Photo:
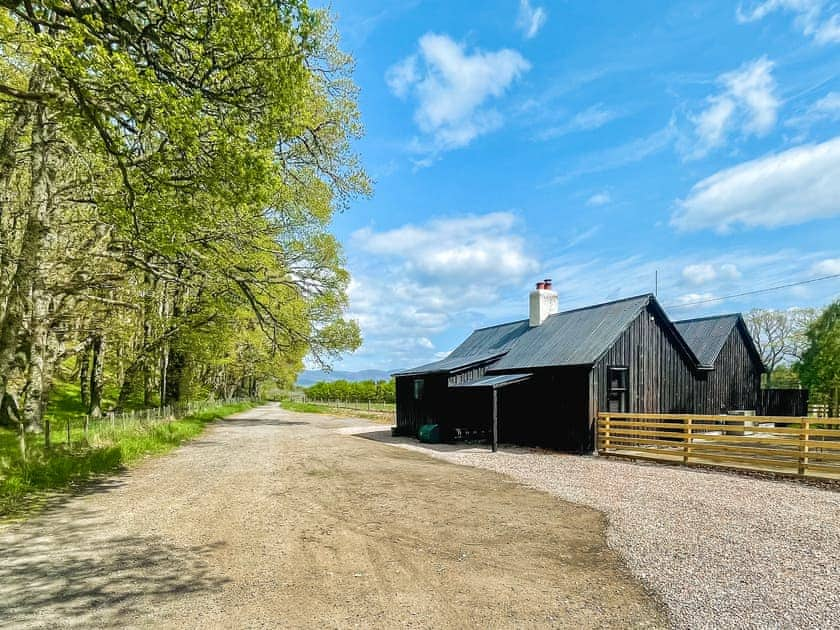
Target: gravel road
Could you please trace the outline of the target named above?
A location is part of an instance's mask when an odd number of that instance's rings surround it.
[[[729,474],[592,457],[582,457],[511,447],[494,454],[485,449],[421,444],[413,440],[391,438],[387,432],[375,431],[368,436],[457,463],[495,471],[566,500],[603,511],[609,519],[607,534],[609,546],[620,553],[634,573],[666,604],[671,622],[678,628],[768,628],[813,629],[840,628],[840,492],[810,487],[793,482],[767,480]]]
[[[42,514],[23,523],[0,527],[0,626],[12,628],[287,628],[329,628],[666,627],[665,611],[606,544],[606,520],[599,511],[560,500],[490,471],[460,466],[344,433],[368,427],[370,423],[263,407],[216,424],[201,437],[167,456],[149,459],[123,474],[89,486],[83,493],[53,500]]]

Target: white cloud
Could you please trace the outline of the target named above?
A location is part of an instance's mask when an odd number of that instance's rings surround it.
[[[717,278],[717,273],[712,265],[708,264],[692,264],[683,268],[682,275],[686,280],[693,284],[704,284]]]
[[[836,296],[836,285],[827,281],[764,294],[740,297],[691,306],[686,304],[814,276],[822,261],[837,259],[834,251],[775,249],[769,253],[761,252],[758,245],[733,249],[730,242],[664,257],[639,255],[616,257],[595,245],[577,250],[552,248],[553,257],[534,264],[540,271],[515,279],[505,272],[477,274],[465,268],[460,276],[429,276],[395,253],[377,254],[364,250],[364,239],[350,239],[347,246],[353,279],[350,292],[351,316],[360,319],[365,345],[342,364],[345,369],[410,367],[439,358],[471,332],[474,328],[527,317],[527,296],[532,280],[551,276],[560,296],[560,308],[565,310],[654,290],[654,275],[659,271],[658,298],[674,319],[757,308],[781,308],[825,304]],[[682,276],[682,270],[691,264],[708,264],[717,272],[717,278],[701,286],[692,285]],[[512,236],[522,236],[523,225],[516,221],[497,225],[513,225]],[[439,232],[428,223],[414,225],[417,230]],[[370,230],[375,237],[395,230]],[[742,274],[743,280],[736,284],[731,274]],[[526,255],[540,256],[529,248]],[[475,228],[484,230],[480,221]],[[410,258],[420,255],[412,251]]]
[[[824,276],[840,274],[840,258],[834,258],[830,259],[825,259],[814,264],[811,270],[813,276]]]
[[[689,117],[695,126],[696,144],[687,156],[693,158],[703,157],[713,149],[723,146],[731,133],[739,131],[746,136],[753,135],[762,136],[772,130],[776,123],[779,101],[775,94],[775,81],[772,76],[773,63],[766,56],[746,64],[734,71],[725,73],[718,77],[718,82],[722,88],[721,93],[708,97],[706,110]]]
[[[812,37],[818,44],[840,43],[840,13],[832,13],[837,6],[834,2],[830,4],[822,0],[766,0],[753,5],[751,9],[745,9],[743,5],[739,6],[736,12],[737,20],[742,23],[754,22],[762,19],[769,14],[779,10],[796,13],[795,23],[805,36]]]
[[[537,35],[539,31],[545,23],[547,19],[547,11],[542,7],[532,7],[529,0],[520,0],[520,5],[516,23],[517,28],[523,32],[525,38],[530,39]]]
[[[422,225],[408,225],[382,232],[376,232],[369,228],[359,230],[351,236],[361,249],[374,254],[395,257],[404,261],[412,270],[438,277],[455,277],[474,280],[485,274],[501,279],[506,277],[518,282],[525,274],[536,271],[536,262],[527,252],[524,238],[513,232],[517,222],[516,216],[508,212],[498,212],[483,215],[469,215],[461,217],[433,219]]]
[[[618,118],[622,115],[619,112],[606,108],[603,103],[597,103],[576,114],[563,124],[551,127],[540,132],[538,135],[539,139],[545,140],[573,133],[597,129]]]
[[[506,49],[490,52],[478,50],[468,53],[463,44],[454,41],[446,35],[427,33],[419,39],[419,52],[393,65],[386,73],[386,81],[394,94],[401,98],[412,98],[417,102],[413,120],[424,136],[411,144],[413,150],[428,157],[422,165],[429,163],[429,157],[443,151],[466,146],[475,138],[502,126],[502,115],[494,109],[485,107],[487,100],[501,97],[518,76],[530,69],[530,64],[517,51]]]
[[[411,88],[419,79],[417,64],[417,55],[412,55],[391,66],[386,72],[386,82],[393,94],[400,98],[405,98]]]
[[[693,285],[702,285],[717,280],[736,280],[741,278],[741,274],[737,266],[731,263],[725,263],[718,266],[708,263],[691,264],[684,267],[682,271],[682,277],[688,282]]]
[[[719,277],[728,280],[736,280],[741,279],[742,275],[740,271],[736,265],[729,263],[725,264],[722,264],[719,269]]]
[[[675,303],[680,306],[686,306],[695,305],[699,302],[707,302],[715,299],[717,296],[712,293],[707,292],[705,293],[689,293],[681,295],[676,298]]]
[[[570,239],[564,249],[568,249],[592,238],[599,232],[602,226],[600,225],[595,225],[583,231],[576,231]]]
[[[786,122],[787,126],[806,128],[819,122],[826,121],[835,122],[840,121],[840,92],[830,92],[814,103],[802,114],[794,117]]]
[[[695,184],[686,199],[678,201],[676,210],[671,216],[671,225],[683,231],[706,229],[726,232],[736,225],[771,228],[802,223],[815,219],[840,216],[840,136],[826,142],[802,146],[754,160],[721,171]]]
[[[634,139],[624,144],[587,154],[578,159],[577,164],[568,168],[551,180],[550,184],[562,184],[581,176],[589,174],[603,172],[641,161],[663,150],[672,144],[676,136],[673,119],[667,126],[646,136]]]
[[[433,359],[437,350],[425,342],[452,326],[477,321],[477,313],[496,307],[504,292],[523,285],[529,276],[537,277],[540,269],[523,234],[520,220],[512,212],[497,212],[481,215],[465,215],[436,218],[420,224],[408,224],[384,231],[366,227],[351,234],[349,248],[354,254],[351,260],[354,275],[350,288],[350,317],[358,319],[371,361],[387,356],[386,365],[410,365]]]
[[[607,191],[601,191],[594,194],[587,199],[586,205],[592,207],[602,206],[610,203],[612,200],[610,193]]]

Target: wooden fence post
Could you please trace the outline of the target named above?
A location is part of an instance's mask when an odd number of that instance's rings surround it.
[[[692,419],[689,417],[686,421],[685,426],[683,464],[688,464],[691,453],[692,433]]]
[[[810,420],[807,418],[803,418],[802,429],[800,436],[800,453],[798,471],[798,473],[801,477],[805,475],[808,463],[808,457],[809,447],[808,443],[810,432]]]
[[[610,449],[610,422],[611,418],[609,414],[607,414],[603,417],[604,425],[604,432],[603,451],[606,452]]]
[[[45,449],[51,449],[51,424],[48,418],[44,423],[44,431]]]

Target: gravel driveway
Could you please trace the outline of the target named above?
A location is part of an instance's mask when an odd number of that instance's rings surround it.
[[[787,481],[773,481],[729,474],[590,457],[572,456],[511,447],[494,454],[483,448],[460,448],[444,445],[425,446],[413,440],[392,438],[380,430],[369,435],[455,463],[493,470],[565,500],[601,510],[609,519],[607,534],[609,545],[620,552],[634,574],[641,578],[666,604],[672,623],[678,628],[840,628],[840,492],[810,487]]]
[[[201,437],[166,456],[149,459],[126,473],[89,486],[83,493],[53,500],[44,513],[24,523],[0,528],[0,626],[12,628],[380,628],[666,627],[664,609],[606,544],[604,515],[595,510],[563,501],[486,470],[456,465],[340,432],[371,426],[362,422],[264,407],[216,424]]]

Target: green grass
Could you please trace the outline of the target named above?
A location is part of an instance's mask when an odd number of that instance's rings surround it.
[[[311,403],[307,403],[291,401],[282,401],[280,404],[282,408],[291,411],[309,413],[321,413],[326,414],[333,413],[334,409],[328,406]]]
[[[115,472],[148,455],[164,453],[202,432],[207,424],[253,406],[247,403],[220,406],[169,422],[150,424],[139,421],[113,424],[103,421],[93,424],[86,438],[82,426],[82,420],[72,415],[72,406],[66,402],[62,405],[60,401],[50,410],[49,417],[54,425],[51,449],[45,449],[43,434],[27,435],[26,461],[21,457],[18,432],[0,428],[0,519],[21,515],[38,505],[48,491],[62,490],[84,482],[94,476]],[[66,423],[71,420],[71,442],[66,444]]]
[[[296,412],[326,414],[368,419],[381,424],[394,424],[394,411],[368,411],[361,409],[331,406],[325,403],[319,403],[288,401],[283,401],[279,403],[283,409]]]

